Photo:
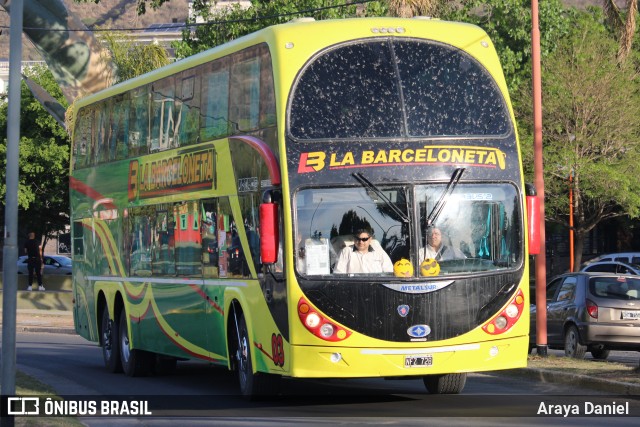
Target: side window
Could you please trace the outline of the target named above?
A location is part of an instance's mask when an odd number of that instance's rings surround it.
[[[129,148],[129,154],[134,157],[148,153],[149,121],[149,99],[148,86],[143,87],[135,90],[132,94],[130,112],[130,127],[128,140]]]
[[[84,228],[82,225],[82,221],[73,221],[73,253],[74,257],[77,256],[84,256]]]
[[[202,100],[201,109],[203,116],[201,123],[200,136],[201,141],[206,141],[233,133],[228,113],[229,105],[229,71],[227,58],[223,58],[210,63],[204,70],[202,77]]]
[[[88,166],[87,153],[91,145],[91,136],[92,118],[89,110],[84,109],[80,112],[74,135],[74,168],[77,169]]]
[[[132,210],[130,213],[130,242],[129,246],[130,250],[130,275],[137,276],[147,277],[152,275],[152,236],[153,234],[152,223],[155,216],[155,211],[154,207],[145,207]]]
[[[115,140],[115,156],[111,159],[119,160],[126,159],[128,155],[129,119],[130,111],[130,107],[128,95],[125,94],[117,98],[114,103],[113,122],[114,131],[113,132]]]
[[[562,282],[561,279],[556,279],[551,282],[547,285],[546,294],[546,301],[551,303],[554,299],[555,295],[559,288]]]
[[[166,275],[173,276],[176,274],[175,263],[175,234],[174,236],[175,226],[172,211],[169,205],[161,205],[156,207],[155,220],[153,226],[153,246],[152,269],[154,275]]]
[[[190,201],[174,205],[173,210],[175,224],[175,255],[176,271],[179,276],[200,276],[202,272],[201,252],[202,248],[200,229],[200,205],[198,201]]]
[[[248,59],[242,58],[253,50],[248,50],[234,55],[231,70],[231,84],[229,114],[230,120],[238,125],[238,130],[242,132],[253,130],[258,128],[260,115],[260,58],[250,56]]]
[[[175,78],[172,75],[152,84],[151,109],[151,140],[150,151],[153,152],[166,150],[175,147],[175,134],[176,124],[174,120]]]
[[[558,293],[557,300],[559,302],[566,301],[564,302],[569,302],[574,300],[576,284],[576,277],[567,277],[564,281]]]
[[[218,237],[218,218],[217,203],[215,199],[202,201],[202,215],[201,226],[202,246],[203,276],[206,278],[212,278],[219,277],[219,260]]]
[[[174,122],[177,129],[175,146],[184,146],[197,143],[200,125],[200,75],[193,70],[189,70],[177,76],[176,101],[174,115]]]

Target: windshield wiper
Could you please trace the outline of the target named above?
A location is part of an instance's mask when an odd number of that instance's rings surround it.
[[[449,182],[447,186],[441,195],[435,206],[429,214],[426,220],[426,229],[432,227],[448,201],[449,197],[455,188],[462,175],[466,168],[456,168],[451,177]]]
[[[404,223],[409,223],[410,221],[407,215],[398,208],[376,185],[371,182],[361,173],[353,173],[352,176],[365,187],[371,190],[376,193],[376,195],[382,199],[388,207],[389,207],[401,218]]]

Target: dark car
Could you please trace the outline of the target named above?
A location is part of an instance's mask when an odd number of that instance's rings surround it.
[[[617,275],[608,273],[576,272],[561,275],[552,279],[547,286],[547,343],[549,348],[564,349],[567,356],[575,358],[582,358],[587,350],[597,359],[607,359],[610,350],[640,351],[640,277],[629,275]],[[536,308],[531,306],[531,322],[530,347],[536,346]]]
[[[625,274],[640,275],[640,266],[623,262],[617,261],[601,261],[588,264],[580,270],[586,272],[605,272],[619,274]]]

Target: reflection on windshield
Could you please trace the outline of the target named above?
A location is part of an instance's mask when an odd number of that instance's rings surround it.
[[[436,277],[515,268],[521,263],[522,253],[521,215],[516,188],[507,184],[467,184],[461,183],[451,191],[435,222],[427,227],[427,218],[446,189],[446,184],[412,186],[392,186],[376,185],[375,191],[370,187],[317,188],[301,190],[296,195],[295,253],[296,269],[302,276],[322,276],[326,278],[350,276],[392,276],[410,278]],[[345,258],[352,266],[345,270]],[[387,259],[394,266],[391,272]]]

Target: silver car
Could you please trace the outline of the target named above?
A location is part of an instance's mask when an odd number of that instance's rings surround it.
[[[566,355],[575,358],[582,358],[587,350],[597,359],[607,359],[610,350],[640,351],[640,277],[629,275],[619,275],[607,273],[577,272],[562,275],[552,279],[547,286],[547,342],[549,348],[564,349]],[[532,327],[530,337],[530,347],[536,346],[536,309],[532,306],[531,315]]]
[[[43,276],[52,275],[72,275],[72,260],[68,257],[60,255],[46,255],[43,257],[44,265]],[[18,274],[28,275],[28,256],[19,256],[17,263]]]

